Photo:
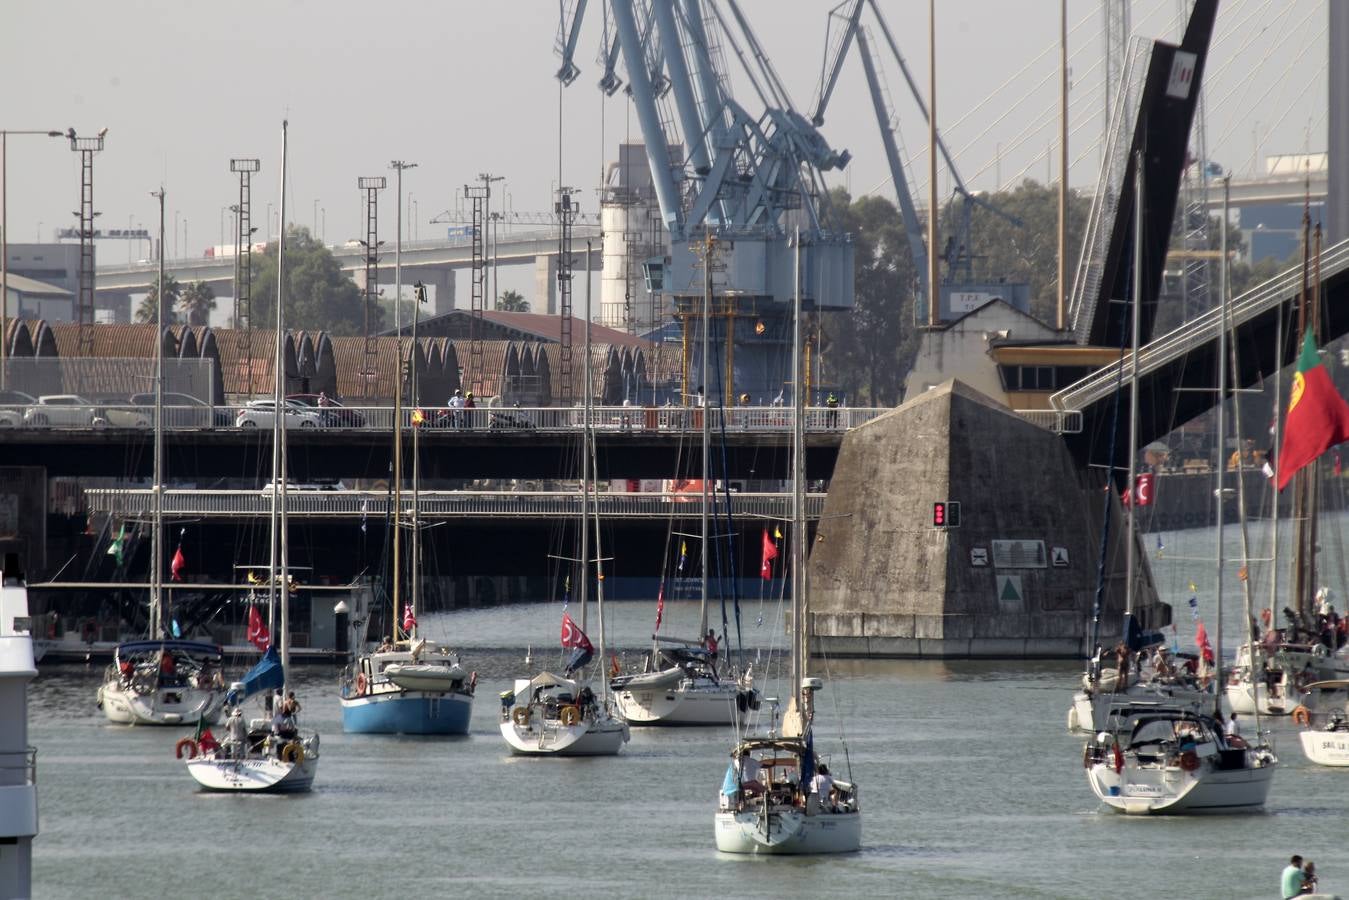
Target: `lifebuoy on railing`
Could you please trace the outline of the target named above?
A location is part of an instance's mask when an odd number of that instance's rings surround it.
[[[1310,725],[1310,710],[1304,705],[1299,705],[1292,711],[1291,716],[1294,723],[1304,727]]]
[[[363,672],[357,674],[355,681],[355,691],[357,696],[363,696],[366,694],[368,687],[368,681],[366,676]]]
[[[283,746],[280,755],[281,761],[298,765],[303,763],[305,758],[305,754],[303,746],[298,742],[293,741]]]
[[[189,759],[193,759],[197,757],[198,753],[198,744],[192,737],[185,737],[178,740],[175,746],[175,754],[177,759],[183,759],[185,749]]]
[[[1198,769],[1200,764],[1199,758],[1196,752],[1191,750],[1187,750],[1181,753],[1179,761],[1180,768],[1187,772],[1192,772]]]
[[[581,719],[581,709],[573,704],[562,708],[560,716],[561,721],[564,726],[572,726],[577,724]]]
[[[528,707],[517,707],[512,714],[512,719],[515,724],[522,727],[527,726],[530,720],[530,711]]]

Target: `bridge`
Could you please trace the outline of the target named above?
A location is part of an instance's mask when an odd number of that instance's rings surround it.
[[[471,267],[473,260],[471,235],[404,243],[402,249],[403,282],[407,285],[419,280],[434,287],[434,313],[447,312],[454,307],[454,269]],[[507,266],[529,264],[538,266],[540,290],[547,284],[546,303],[538,303],[540,311],[552,311],[556,277],[556,258],[559,252],[557,229],[510,232],[493,242],[490,264]],[[148,291],[159,275],[156,262],[146,262],[100,266],[96,272],[96,291],[121,294]],[[182,282],[204,281],[218,287],[234,284],[236,258],[230,257],[193,257],[166,261],[166,273]],[[593,240],[590,263],[595,272],[601,268],[601,232],[597,225],[575,225],[573,232],[573,254],[577,257],[576,268],[585,267],[586,239]],[[359,285],[365,278],[365,248],[355,241],[329,248],[345,272],[350,273]],[[380,284],[395,282],[394,248],[386,242],[382,249],[379,272]]]
[[[1222,308],[1216,308],[1185,325],[1144,345],[1139,351],[1138,372],[1140,448],[1216,406],[1218,337],[1222,326]],[[1300,348],[1295,323],[1303,271],[1298,265],[1231,301],[1228,317],[1240,367],[1228,379],[1228,394],[1265,383],[1276,371],[1293,363]],[[1076,411],[1082,414],[1082,431],[1066,436],[1071,450],[1083,464],[1122,466],[1128,452],[1128,411],[1133,362],[1127,352],[1120,361],[1051,396],[1051,403],[1058,412]],[[1349,240],[1324,249],[1318,262],[1322,278],[1320,342],[1323,346],[1349,331]],[[1284,322],[1281,345],[1275,346],[1279,318]],[[1117,393],[1120,413],[1117,428],[1114,413]],[[1250,436],[1263,440],[1264,434]]]

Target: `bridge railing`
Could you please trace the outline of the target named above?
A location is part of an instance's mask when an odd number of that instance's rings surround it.
[[[1164,366],[1200,346],[1217,338],[1222,322],[1222,308],[1215,308],[1140,348],[1138,366],[1139,377]],[[1296,294],[1301,288],[1302,269],[1300,265],[1286,270],[1275,277],[1251,289],[1231,303],[1228,315],[1230,327],[1237,328]],[[1059,411],[1081,410],[1114,392],[1121,380],[1126,382],[1132,377],[1133,365],[1131,356],[1126,353],[1120,362],[1106,366],[1084,379],[1050,397],[1051,405]],[[1343,241],[1323,251],[1321,258],[1321,277],[1326,278],[1349,269],[1349,241]]]
[[[467,518],[567,518],[581,515],[581,492],[568,491],[420,491],[418,506],[419,517],[430,519]],[[287,515],[316,518],[383,518],[393,508],[388,491],[290,489],[285,493]],[[273,496],[269,487],[255,490],[165,490],[163,497],[164,514],[210,517],[260,517],[270,514]],[[698,518],[701,514],[701,494],[670,492],[596,492],[592,498],[601,518]],[[151,513],[153,491],[146,489],[86,489],[85,495],[88,511],[116,516],[142,516]],[[782,520],[790,517],[790,493],[731,493],[731,512],[738,517]],[[806,497],[806,517],[819,518],[826,495],[813,492]],[[410,518],[414,507],[410,494],[402,495],[400,505],[401,517]],[[714,495],[712,512],[723,511],[722,500]]]
[[[653,432],[700,433],[705,414],[713,432],[785,433],[792,431],[794,411],[784,407],[738,407],[729,409],[664,406],[604,406],[591,408],[591,427],[600,432],[648,433]],[[585,410],[579,407],[478,407],[471,409],[425,406],[402,409],[402,424],[407,430],[416,427],[428,434],[499,432],[579,433],[585,422]],[[11,428],[40,429],[152,429],[154,421],[154,406],[87,402],[59,406],[18,404],[0,406],[0,434]],[[240,406],[165,405],[163,414],[165,431],[240,429],[268,432],[273,426],[273,407]],[[321,407],[290,407],[286,415],[287,430],[392,431],[396,412],[392,406],[333,406]],[[890,410],[872,407],[812,407],[805,411],[804,429],[811,433],[839,432],[855,428]]]

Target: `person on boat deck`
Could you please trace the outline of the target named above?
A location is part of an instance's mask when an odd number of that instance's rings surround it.
[[[1154,670],[1155,677],[1159,679],[1169,679],[1175,676],[1175,668],[1170,660],[1168,649],[1164,645],[1158,647],[1153,656],[1152,662]]]
[[[123,680],[129,683],[134,676],[134,665],[131,660],[127,659],[120,660],[118,668]]]
[[[1318,880],[1314,862],[1308,860],[1303,867],[1303,880],[1299,893],[1303,895],[1317,893],[1317,884]]]
[[[833,779],[828,769],[827,765],[821,764],[811,780],[810,792],[816,795],[821,808],[833,810]]]
[[[283,741],[295,738],[298,734],[298,729],[294,717],[286,713],[284,702],[278,706],[272,720],[272,728],[275,735]]]
[[[1127,646],[1121,642],[1116,647],[1114,652],[1116,660],[1117,673],[1116,691],[1122,691],[1128,687],[1128,680],[1130,656]]]
[[[1224,724],[1224,735],[1227,737],[1240,737],[1240,731],[1237,719],[1237,712],[1232,712],[1229,719]]]
[[[1290,860],[1290,864],[1283,869],[1280,879],[1281,883],[1280,897],[1284,900],[1297,896],[1301,893],[1304,874],[1302,868],[1303,860],[1301,856],[1294,854]]]
[[[240,707],[236,706],[232,709],[226,724],[226,739],[224,747],[231,756],[242,756],[247,747],[248,737],[247,727]]]
[[[717,662],[719,645],[715,633],[713,629],[709,629],[703,641],[702,647],[707,653],[714,670]]]
[[[297,700],[293,691],[288,692],[285,700],[281,705],[282,712],[293,718],[300,712],[301,707]]]
[[[746,797],[762,795],[764,791],[764,785],[761,779],[762,768],[759,760],[747,754],[740,758],[740,791]]]

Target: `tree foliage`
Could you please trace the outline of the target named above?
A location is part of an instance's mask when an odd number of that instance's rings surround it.
[[[170,299],[164,318],[164,325],[176,324],[178,320],[176,313],[183,295],[183,288],[176,278],[166,273],[164,277],[164,294]],[[159,288],[157,279],[136,309],[134,317],[137,322],[153,324],[158,320]]]
[[[178,308],[185,315],[187,324],[194,326],[203,326],[209,324],[210,312],[215,309],[217,305],[214,292],[210,285],[203,281],[196,281],[183,288],[178,299]]]
[[[530,312],[530,304],[520,293],[514,290],[506,290],[499,295],[495,305],[495,310],[515,312]]]
[[[285,258],[285,312],[287,329],[324,330],[335,336],[363,334],[365,317],[363,293],[326,247],[305,228],[291,224],[286,233]],[[264,253],[252,255],[255,262],[252,277],[253,292],[251,302],[254,328],[274,328],[277,282],[277,245],[275,241],[268,244]],[[383,311],[378,305],[372,311],[371,331],[382,329]]]

